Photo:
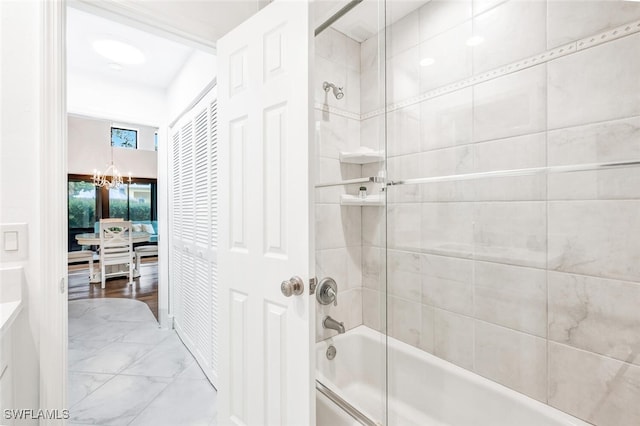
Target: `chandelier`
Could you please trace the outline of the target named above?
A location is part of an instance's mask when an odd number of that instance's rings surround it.
[[[113,158],[113,146],[111,149],[111,162],[108,166],[104,173],[102,173],[98,170],[94,168],[93,175],[93,184],[97,187],[104,187],[109,189],[118,188],[123,184],[123,179],[122,175],[114,165]],[[128,178],[128,183],[131,183],[131,173],[129,173]]]

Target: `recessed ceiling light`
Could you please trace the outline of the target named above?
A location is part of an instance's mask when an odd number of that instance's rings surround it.
[[[115,71],[121,71],[123,70],[123,66],[120,64],[112,62],[108,64],[109,68]]]
[[[144,54],[137,48],[128,44],[119,41],[106,39],[98,40],[93,42],[93,49],[99,54],[119,64],[123,64],[134,65],[143,63],[146,59]]]
[[[420,65],[424,67],[432,65],[435,63],[435,59],[434,59],[430,57],[425,57],[427,58],[423,58],[420,62]]]
[[[476,46],[484,42],[484,38],[480,36],[471,36],[466,42],[467,46]]]

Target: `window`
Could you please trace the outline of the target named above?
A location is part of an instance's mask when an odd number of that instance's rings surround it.
[[[109,218],[121,218],[124,220],[129,220],[128,197],[128,185],[123,183],[119,188],[115,188],[109,189]]]
[[[147,221],[152,219],[152,184],[133,183],[129,185],[129,218],[133,221]]]
[[[68,251],[79,250],[83,248],[77,244],[75,237],[78,234],[89,232],[94,232],[94,226],[96,219],[98,194],[95,187],[90,179],[74,178],[70,177],[68,183]]]
[[[155,194],[151,194],[156,189],[151,187],[155,184],[147,183],[122,184],[119,188],[109,190],[109,217],[114,218],[121,218],[125,220],[138,221],[147,221],[152,220],[153,216],[152,207],[152,200]]]
[[[92,182],[86,181],[68,181],[68,204],[69,228],[93,228],[96,218],[96,190]]]
[[[112,127],[111,130],[111,145],[115,147],[121,147],[126,148],[137,149],[137,144],[138,134],[137,130],[127,129]]]
[[[68,175],[68,251],[81,250],[81,246],[77,244],[76,235],[82,233],[94,233],[94,223],[101,218],[120,218],[133,221],[152,221],[157,220],[157,184],[155,179],[134,178],[131,184],[125,183],[116,189],[96,188],[93,184],[91,176],[83,175]]]

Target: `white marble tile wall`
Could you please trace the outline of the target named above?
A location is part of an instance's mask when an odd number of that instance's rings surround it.
[[[389,188],[387,215],[387,287],[383,287],[384,257],[380,224],[385,221],[384,211],[362,210],[362,312],[364,325],[385,331],[384,308],[390,335],[598,426],[640,424],[640,337],[640,188],[640,167],[604,171],[480,179]],[[640,4],[623,1],[432,0],[387,30],[387,102],[394,107],[386,116],[388,171],[390,180],[640,159],[640,34],[633,34],[514,71],[421,101],[419,95],[640,19]],[[372,40],[361,44],[362,88],[379,63]],[[366,114],[381,106],[377,93],[361,90],[361,114]],[[385,130],[378,116],[366,115],[360,136]],[[469,47],[471,37],[482,37],[482,43]]]
[[[385,63],[380,58],[379,51],[383,49],[384,38],[374,36],[361,43],[360,60],[361,79],[360,104],[361,113],[367,113],[380,109],[384,104],[385,98],[385,94],[383,90],[377,90],[385,86]],[[368,146],[364,140],[364,146]]]
[[[550,166],[566,165],[578,162],[585,164],[628,160],[640,158],[640,116],[550,131],[547,135],[548,147],[548,162]],[[640,170],[624,169],[592,172],[584,172],[549,176],[548,197],[554,200],[640,199]]]
[[[362,177],[362,165],[341,163],[339,159],[340,151],[356,151],[361,145],[361,123],[359,119],[361,100],[360,84],[365,82],[361,75],[361,44],[333,29],[329,28],[316,37],[315,98],[317,104],[334,108],[333,113],[321,108],[316,110],[316,133],[317,183],[335,182]],[[338,285],[338,305],[317,306],[316,337],[318,341],[336,335],[335,331],[322,329],[322,320],[328,314],[338,321],[344,322],[346,328],[350,329],[362,324],[362,284],[363,280],[362,265],[363,240],[361,231],[362,207],[340,205],[341,194],[357,194],[359,185],[339,185],[316,189],[315,207],[316,225],[316,278],[333,277]],[[345,97],[338,101],[331,93],[327,94],[321,89],[324,80],[343,87]],[[373,143],[380,132],[368,125],[364,131],[369,132],[367,140],[371,148],[377,148],[377,143]],[[376,63],[375,54],[376,45],[370,43],[374,56],[365,60]]]
[[[509,1],[503,5],[492,9],[475,17],[473,21],[474,35],[484,37],[484,42],[473,48],[473,69],[475,73],[486,71],[533,55],[546,50],[546,16],[547,6],[545,1]]]
[[[640,368],[634,365],[550,341],[548,350],[549,368],[548,401],[550,405],[572,414],[596,425],[636,426],[640,417],[640,404],[637,404],[640,385]]]
[[[640,34],[635,34],[549,62],[548,67],[548,105],[549,129],[556,129],[625,118],[640,115],[640,101],[638,97],[640,90],[640,81],[635,74],[640,67]]]
[[[314,73],[315,77],[315,102],[356,114],[360,114],[360,43],[329,27],[315,38],[315,44],[316,52]],[[331,91],[327,94],[322,88],[324,80],[344,88],[344,98],[337,100]]]
[[[610,28],[625,24],[640,19],[640,4],[623,0],[595,1],[555,0],[548,2],[548,20],[547,47],[552,48],[604,31]],[[580,13],[576,14],[576,7],[580,7]]]
[[[473,34],[471,21],[467,21],[443,33],[423,41],[419,47],[419,66],[425,61],[434,62],[430,65],[420,66],[420,90],[424,92],[472,76],[472,63],[473,59],[472,52],[465,43]]]

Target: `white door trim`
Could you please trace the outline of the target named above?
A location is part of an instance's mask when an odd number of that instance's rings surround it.
[[[40,199],[41,205],[40,266],[41,300],[39,308],[41,313],[39,354],[40,366],[40,409],[60,409],[67,408],[67,279],[67,237],[65,224],[67,220],[67,129],[66,106],[66,0],[55,1],[42,2],[41,62],[40,139]],[[42,424],[60,424],[59,420],[44,420]]]

